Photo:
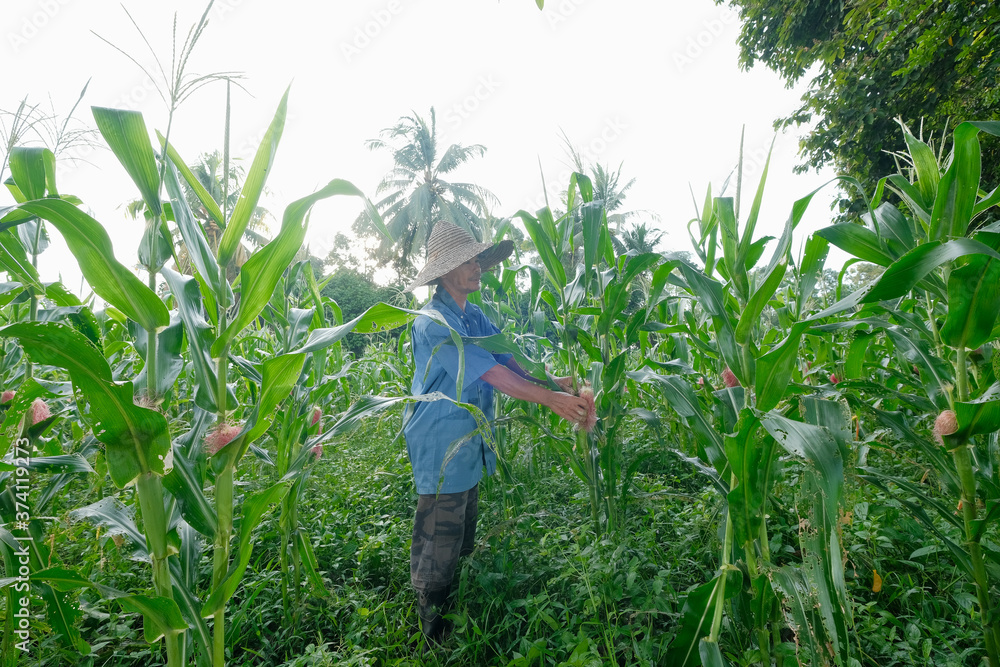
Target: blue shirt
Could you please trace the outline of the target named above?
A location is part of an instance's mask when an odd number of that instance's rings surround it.
[[[494,474],[497,457],[479,432],[459,448],[442,473],[442,465],[449,446],[478,428],[476,420],[470,412],[445,400],[417,403],[403,428],[418,494],[457,493],[470,489],[480,481],[484,464],[488,474]],[[456,400],[456,386],[459,363],[459,350],[451,341],[449,330],[426,316],[418,316],[413,325],[411,338],[415,367],[411,393],[416,395],[439,391]],[[485,372],[508,359],[512,355],[490,353],[474,344],[465,343],[464,348],[465,365],[461,401],[477,406],[491,423],[494,418],[494,388],[481,378]],[[475,304],[467,302],[464,312],[444,289],[439,287],[430,302],[420,310],[439,312],[451,328],[463,336],[478,337],[494,335],[501,332]]]

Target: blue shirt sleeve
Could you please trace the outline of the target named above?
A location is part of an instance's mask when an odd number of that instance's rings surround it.
[[[439,363],[453,381],[457,381],[460,357],[459,349],[451,342],[450,333],[447,328],[435,322],[429,322],[422,332],[426,342],[433,355],[434,362]],[[473,344],[463,345],[465,364],[463,382],[463,390],[468,388],[486,372],[498,364],[498,360],[491,354],[485,350]],[[415,369],[419,374],[423,369]]]

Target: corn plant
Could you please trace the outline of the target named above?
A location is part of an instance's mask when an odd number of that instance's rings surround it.
[[[887,490],[897,488],[908,496],[900,499],[931,529],[952,553],[958,567],[974,583],[989,665],[1000,666],[1000,627],[996,621],[983,541],[997,515],[1000,499],[991,462],[1000,423],[1000,391],[996,363],[997,316],[1000,306],[1000,225],[983,223],[1000,200],[1000,189],[985,193],[981,189],[980,132],[1000,136],[1000,124],[964,122],[955,129],[950,155],[936,154],[931,146],[902,128],[908,149],[906,172],[882,178],[861,224],[841,222],[816,233],[859,259],[885,268],[880,278],[845,300],[862,306],[847,324],[855,331],[844,364],[850,388],[854,388],[856,410],[915,449],[931,465],[942,490],[957,500],[962,519],[914,483],[874,468],[865,468],[865,478]],[[891,389],[894,400],[912,414],[933,416],[935,443],[917,432],[902,413],[872,407],[863,399],[871,390],[864,377],[872,373],[883,374],[882,385]],[[876,363],[884,354],[912,372],[886,373]],[[928,510],[963,534],[958,542],[933,523]],[[888,188],[904,203],[906,213],[882,198]]]
[[[231,347],[263,310],[305,236],[305,217],[314,201],[338,194],[362,195],[353,185],[339,180],[287,207],[280,232],[242,267],[239,300],[230,320],[234,294],[225,274],[271,167],[285,117],[286,93],[249,171],[241,199],[232,212],[222,212],[198,184],[172,147],[162,139],[160,170],[141,113],[94,108],[98,129],[139,189],[151,221],[139,255],[150,276],[146,285],[117,261],[104,227],[55,191],[53,159],[44,150],[15,153],[12,168],[17,185],[18,207],[3,212],[5,269],[37,288],[37,274],[22,247],[10,237],[12,227],[35,230],[35,239],[41,239],[41,218],[61,232],[95,293],[127,319],[144,362],[134,381],[118,381],[102,352],[101,343],[64,324],[29,320],[4,327],[2,336],[16,339],[31,362],[66,370],[89,410],[82,416],[105,447],[108,474],[119,489],[135,483],[142,520],[141,531],[111,507],[91,507],[81,515],[118,526],[134,537],[143,536],[156,597],[103,592],[131,609],[143,611],[147,640],[164,639],[169,665],[186,663],[189,627],[201,644],[200,661],[210,654],[213,665],[225,664],[225,606],[245,572],[252,548],[251,533],[269,506],[280,502],[290,483],[285,479],[243,500],[237,560],[231,564],[230,551],[234,504],[234,471],[244,455],[269,426],[272,412],[293,387],[305,361],[305,353],[281,354],[248,371],[256,381],[255,404],[241,411],[228,381]],[[195,407],[195,426],[185,439],[173,443],[162,409],[169,408],[171,389],[178,376],[181,333],[187,338],[193,372],[189,395]],[[192,568],[196,566],[198,532],[212,542],[214,554],[212,585],[203,603],[192,597]],[[224,232],[217,253],[213,253],[179,186],[183,177]],[[173,251],[164,227],[168,219],[176,224],[192,258],[195,277],[182,276],[163,266]],[[61,573],[34,573],[36,582],[58,582],[64,589],[92,584]],[[177,311],[173,316],[152,288],[158,273],[167,281]],[[189,548],[171,558],[169,544],[187,535]],[[196,465],[204,436],[210,465],[202,470]],[[214,618],[211,646],[203,617]],[[214,478],[213,507],[203,489]],[[216,427],[205,433],[210,414],[215,414]],[[170,200],[160,199],[164,187]]]
[[[676,261],[676,272],[658,275],[658,281],[669,281],[694,298],[694,306],[684,310],[680,323],[688,329],[692,370],[656,366],[631,373],[631,378],[659,392],[664,403],[694,432],[695,455],[680,453],[710,477],[727,502],[718,576],[688,594],[670,657],[670,665],[725,664],[718,642],[728,598],[746,612],[738,617],[756,643],[760,664],[782,663],[780,630],[782,606],[812,664],[846,664],[850,656],[851,609],[844,587],[838,522],[850,436],[845,405],[819,397],[797,398],[792,379],[801,379],[797,363],[803,334],[828,316],[823,312],[806,315],[806,305],[822,263],[823,241],[809,245],[797,269],[798,303],[787,310],[787,328],[762,316],[767,308],[781,307],[779,291],[788,269],[793,234],[814,193],[796,202],[765,268],[756,268],[770,238],[754,238],[768,169],[766,165],[745,222],[739,217],[741,174],[737,172],[737,198],[709,196],[692,226],[696,252],[705,263],[703,270],[685,261]],[[777,509],[769,501],[775,482],[793,471],[805,480],[798,495],[802,507],[809,508],[809,523],[799,532],[803,564],[779,566],[773,562],[766,516]],[[789,463],[781,463],[780,451],[790,456]]]

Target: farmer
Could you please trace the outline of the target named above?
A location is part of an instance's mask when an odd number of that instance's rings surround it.
[[[441,611],[447,600],[459,557],[472,553],[478,512],[478,486],[484,465],[489,475],[495,471],[497,457],[479,433],[469,437],[479,427],[472,413],[446,400],[418,403],[403,426],[418,496],[411,550],[411,582],[416,592],[422,632],[430,640],[440,642],[444,628]],[[482,337],[501,332],[476,305],[467,302],[468,295],[479,290],[481,273],[499,264],[511,254],[514,245],[508,239],[497,244],[477,243],[469,232],[451,223],[436,222],[427,241],[427,262],[405,292],[427,284],[438,285],[432,299],[421,310],[438,312],[461,336]],[[565,419],[576,422],[585,418],[589,406],[582,398],[540,386],[544,381],[533,378],[508,354],[492,354],[472,344],[464,344],[464,371],[461,401],[477,406],[491,422],[494,418],[493,389],[513,397],[547,406]],[[448,329],[423,314],[416,319],[412,331],[412,346],[415,365],[412,395],[441,392],[455,400],[461,352],[452,343]],[[468,437],[455,452],[442,472],[442,467],[449,445]],[[568,388],[572,380],[559,377],[559,385]]]

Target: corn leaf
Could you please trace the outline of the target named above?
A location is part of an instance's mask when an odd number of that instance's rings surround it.
[[[96,220],[66,201],[55,199],[42,199],[21,204],[21,208],[50,222],[60,231],[77,260],[84,276],[96,294],[137,322],[145,329],[154,330],[169,325],[169,313],[159,297],[115,258],[111,241],[103,226]]]
[[[239,543],[236,557],[226,576],[212,592],[201,611],[202,618],[207,618],[224,608],[226,603],[236,591],[246,571],[252,552],[252,533],[259,523],[270,506],[280,502],[285,493],[290,481],[280,481],[264,490],[254,494],[240,503],[241,514]]]
[[[285,210],[281,229],[275,238],[252,256],[242,267],[240,276],[241,294],[239,309],[233,321],[220,335],[213,345],[211,351],[213,358],[217,358],[234,337],[254,320],[268,303],[285,269],[289,266],[302,245],[307,226],[306,215],[315,202],[335,195],[351,195],[361,197],[370,210],[371,206],[360,190],[347,181],[335,179],[322,189],[289,205]],[[227,233],[235,226],[231,223]]]
[[[115,382],[107,360],[84,336],[71,327],[56,323],[24,322],[0,328],[0,337],[16,337],[29,357],[36,363],[54,366],[67,370],[90,404],[89,418],[96,438],[106,445],[109,474],[120,489],[144,472],[162,473],[170,444],[166,420],[158,411],[136,406],[133,399],[133,384],[129,382]]]
[[[220,273],[218,264],[201,226],[196,220],[181,189],[173,162],[165,171],[164,177],[166,189],[170,197],[174,220],[178,227],[187,249],[189,258],[198,272],[210,287],[217,300],[222,300],[226,303],[232,303],[233,295],[229,283]]]
[[[732,471],[738,482],[727,495],[730,515],[733,521],[734,535],[738,544],[744,545],[758,537],[763,517],[764,502],[767,492],[766,484],[772,462],[771,457],[774,450],[773,440],[768,447],[758,446],[754,439],[760,421],[751,409],[743,409],[740,414],[738,426],[735,433],[724,435],[725,450]]]
[[[182,617],[179,607],[173,599],[157,596],[134,595],[117,599],[125,609],[142,614],[144,638],[149,643],[155,642],[165,635],[173,635],[181,632],[189,627]]]
[[[916,174],[916,187],[920,193],[922,202],[926,208],[931,208],[936,199],[939,183],[941,179],[937,160],[932,149],[926,144],[915,137],[903,126],[903,134]]]
[[[203,481],[199,476],[195,462],[189,459],[187,454],[182,447],[175,446],[173,452],[173,468],[163,479],[163,485],[177,501],[181,515],[188,524],[197,531],[208,538],[214,540],[217,530],[218,522],[216,513],[203,491]]]
[[[91,107],[98,129],[137,187],[149,211],[157,218],[162,215],[162,206],[159,194],[160,182],[155,157],[149,135],[142,114],[136,111],[98,107]]]
[[[217,403],[217,373],[211,357],[210,350],[215,338],[212,328],[205,320],[203,314],[201,293],[196,279],[173,271],[165,267],[161,273],[172,293],[185,329],[191,361],[194,371],[197,385],[195,399],[197,405],[208,412],[218,412]],[[227,410],[235,409],[238,404],[234,394],[227,389]]]
[[[286,89],[273,118],[258,148],[241,190],[239,198],[227,223],[220,242],[218,254],[219,265],[228,266],[233,257],[257,205],[273,163],[286,118],[289,89]]]
[[[26,200],[40,199],[45,197],[47,187],[51,182],[50,194],[57,195],[54,185],[55,163],[55,157],[51,150],[46,148],[17,146],[10,150],[9,161],[12,178]]]
[[[938,267],[947,262],[970,255],[983,255],[1000,260],[1000,254],[982,242],[967,238],[958,238],[946,242],[934,241],[920,245],[897,260],[886,269],[874,286],[864,297],[863,302],[869,303],[897,298],[906,294]]]
[[[793,325],[785,339],[769,351],[757,359],[756,385],[756,406],[758,410],[767,411],[777,406],[783,397],[790,381],[798,357],[799,345],[802,335],[810,326],[810,322],[798,322]]]
[[[844,251],[867,262],[869,262],[885,267],[889,266],[895,260],[886,251],[877,235],[870,230],[860,225],[852,223],[841,223],[815,231],[815,235],[825,239],[830,243]]]
[[[955,402],[955,410],[959,425],[959,431],[948,439],[954,442],[963,442],[975,435],[990,433],[1000,430],[1000,383],[994,383],[979,398],[966,402]]]
[[[16,233],[9,230],[2,230],[0,234],[0,267],[21,282],[34,287],[38,290],[43,289],[37,270],[27,258],[27,254]]]
[[[702,664],[700,651],[701,639],[709,633],[712,620],[712,612],[720,595],[724,594],[726,600],[731,597],[742,587],[742,574],[736,569],[728,572],[727,582],[719,576],[687,593],[681,611],[681,617],[673,640],[665,657],[665,666],[670,667],[696,667]]]
[[[166,148],[166,153],[174,167],[184,179],[189,188],[194,192],[199,201],[217,225],[223,230],[227,223],[223,218],[223,214],[218,204],[200,181],[194,174],[181,157],[172,144],[168,144]],[[157,130],[156,135],[161,147],[165,145],[165,138]],[[176,197],[171,192],[171,198]]]

